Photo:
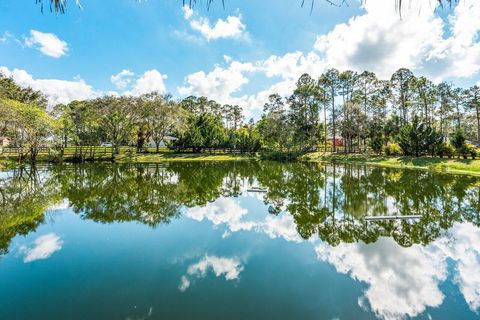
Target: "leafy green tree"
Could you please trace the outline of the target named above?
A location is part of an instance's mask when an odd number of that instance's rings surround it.
[[[465,94],[466,96],[466,105],[469,109],[473,109],[475,113],[477,132],[477,141],[480,145],[480,88],[477,84],[467,90]]]
[[[411,122],[401,128],[398,138],[398,142],[402,150],[404,155],[412,155],[417,157],[431,150],[432,145],[440,145],[443,140],[441,136],[431,127],[420,121],[416,115]]]
[[[290,107],[290,111],[289,116],[291,120],[294,137],[296,143],[306,150],[310,150],[317,145],[321,137],[318,135],[321,133],[319,125],[319,111],[322,95],[314,80],[307,74],[303,74],[299,79],[295,90],[288,100]]]
[[[319,82],[319,87],[323,89],[326,93],[323,95],[323,101],[329,101],[331,105],[332,130],[333,141],[336,142],[336,132],[337,134],[336,120],[338,115],[335,109],[335,97],[337,96],[339,88],[339,71],[335,69],[329,69],[320,77]],[[336,152],[336,143],[333,143],[333,151]],[[327,139],[327,137],[324,138]]]
[[[408,122],[408,114],[412,101],[413,90],[412,89],[412,82],[414,82],[414,76],[412,72],[408,69],[404,68],[400,68],[393,74],[390,80],[395,104],[400,110],[400,114],[401,124],[404,125]]]
[[[114,154],[119,154],[119,149],[121,145],[129,141],[134,134],[136,124],[138,120],[138,116],[135,111],[137,107],[138,102],[136,99],[129,97],[122,97],[106,96],[92,101],[97,107],[98,112],[100,112],[100,122],[101,126],[104,131],[107,138],[112,144],[112,150]]]

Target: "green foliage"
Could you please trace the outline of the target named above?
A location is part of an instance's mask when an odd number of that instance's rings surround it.
[[[418,117],[414,117],[412,122],[402,127],[398,137],[398,142],[404,155],[411,155],[417,157],[430,151],[433,153],[437,147],[441,144],[443,140],[442,136],[431,127],[420,121]]]
[[[381,136],[379,135],[375,135],[374,137],[370,139],[370,146],[375,153],[380,153],[382,150],[383,145],[384,142]]]
[[[457,150],[458,155],[459,155],[466,159],[470,156],[472,159],[476,159],[480,154],[480,150],[476,147],[470,144],[464,144],[462,148]]]
[[[442,143],[439,147],[436,152],[436,155],[440,156],[441,158],[445,157],[452,158],[455,154],[455,149],[451,144],[447,143]]]
[[[395,143],[389,143],[388,145],[384,147],[384,151],[386,155],[391,156],[398,156],[403,154],[402,151],[402,149],[399,144]]]
[[[452,145],[454,146],[456,150],[460,152],[460,151],[464,149],[466,141],[466,138],[463,130],[461,129],[457,129],[454,134],[451,140]]]

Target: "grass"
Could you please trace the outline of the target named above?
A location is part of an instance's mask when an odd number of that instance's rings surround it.
[[[351,154],[345,155],[341,154],[321,153],[311,153],[301,157],[300,160],[307,161],[331,162],[350,163],[373,165],[385,167],[400,168],[412,168],[452,173],[463,174],[476,175],[480,176],[480,160],[464,159],[454,159],[426,157],[421,157],[417,158],[413,157],[390,157],[378,155],[373,155]]]
[[[116,156],[116,162],[123,163],[146,163],[169,162],[194,161],[237,161],[252,160],[256,157],[247,154],[243,155],[237,154],[214,154],[202,153],[198,154],[192,153],[175,153],[141,154],[127,154],[123,153]]]

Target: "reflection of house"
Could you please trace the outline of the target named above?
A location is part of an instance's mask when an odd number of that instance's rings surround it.
[[[160,143],[159,146],[162,147],[169,145],[174,141],[179,139],[176,139],[178,138],[168,135],[166,135]],[[150,138],[148,142],[148,147],[152,147],[152,148],[156,147],[155,140],[154,142],[153,138]]]

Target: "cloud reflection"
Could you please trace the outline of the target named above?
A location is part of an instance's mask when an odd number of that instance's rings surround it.
[[[21,246],[20,252],[24,254],[24,263],[27,263],[39,260],[43,260],[48,258],[56,252],[62,249],[63,241],[60,237],[53,233],[51,233],[39,237],[35,240],[32,247]]]
[[[231,258],[213,256],[205,255],[198,263],[193,264],[188,267],[186,275],[182,276],[180,285],[178,286],[179,290],[183,292],[189,288],[191,284],[191,280],[195,278],[204,278],[209,270],[211,269],[215,275],[215,276],[219,277],[223,276],[228,281],[233,280],[237,280],[240,274],[243,270],[243,266],[238,258],[235,257]]]

